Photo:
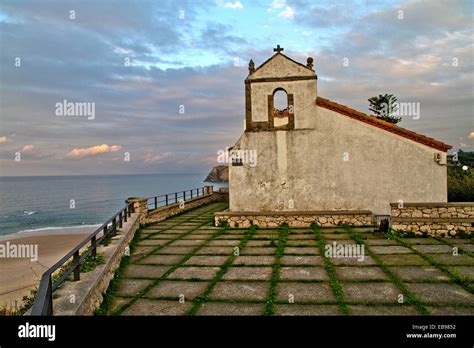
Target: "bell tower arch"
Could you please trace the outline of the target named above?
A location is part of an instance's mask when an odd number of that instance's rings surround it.
[[[296,62],[282,53],[283,49],[278,45],[274,50],[275,54],[256,69],[252,59],[249,63],[249,74],[245,82],[246,114],[246,131],[291,130],[301,128],[315,128],[314,121],[311,117],[311,110],[317,95],[317,77],[313,69],[313,59],[309,57],[306,65]],[[280,94],[286,95],[286,106],[277,105],[280,100]]]

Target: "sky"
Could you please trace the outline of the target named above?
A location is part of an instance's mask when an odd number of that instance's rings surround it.
[[[218,151],[234,144],[242,133],[245,113],[244,83],[250,58],[258,66],[273,54],[273,46],[281,45],[288,56],[303,63],[311,55],[318,78],[318,95],[369,114],[367,98],[380,94],[394,94],[400,102],[419,103],[421,117],[404,117],[399,125],[452,145],[454,150],[474,151],[474,64],[473,1],[381,1],[359,0],[350,1],[284,0],[199,1],[185,0],[166,1],[96,0],[68,1],[2,0],[0,4],[0,176],[171,173],[205,173],[216,163]],[[89,109],[75,110],[75,117],[60,108],[66,102],[86,104]]]

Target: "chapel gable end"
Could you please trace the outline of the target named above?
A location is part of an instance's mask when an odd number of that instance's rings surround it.
[[[314,120],[311,116],[311,109],[305,108],[317,95],[317,77],[313,68],[313,58],[308,57],[306,65],[295,61],[282,53],[283,49],[278,45],[274,50],[275,54],[257,68],[252,59],[249,63],[249,75],[245,81],[246,115],[246,131],[292,130],[299,128],[312,128]]]

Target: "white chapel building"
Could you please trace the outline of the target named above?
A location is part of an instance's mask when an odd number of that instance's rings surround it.
[[[252,164],[237,160],[229,165],[229,212],[329,211],[338,210],[369,210],[375,214],[388,214],[391,202],[447,202],[447,152],[451,146],[384,121],[319,96],[317,85],[318,79],[313,67],[313,59],[309,57],[306,64],[301,64],[284,55],[278,46],[275,54],[257,68],[250,60],[249,74],[245,81],[246,116],[245,130],[232,149],[237,154],[242,150],[255,151],[257,162]],[[284,94],[286,106],[275,108],[276,94]]]

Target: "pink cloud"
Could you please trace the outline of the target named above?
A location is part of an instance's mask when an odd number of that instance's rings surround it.
[[[81,148],[77,149],[75,148],[66,155],[66,157],[71,158],[82,158],[107,153],[120,151],[119,150],[123,147],[119,145],[113,145],[111,146],[107,144],[100,144],[102,145],[98,145],[86,148]]]
[[[20,152],[29,153],[33,151],[34,149],[34,145],[28,144],[30,145],[25,145],[20,151]]]

